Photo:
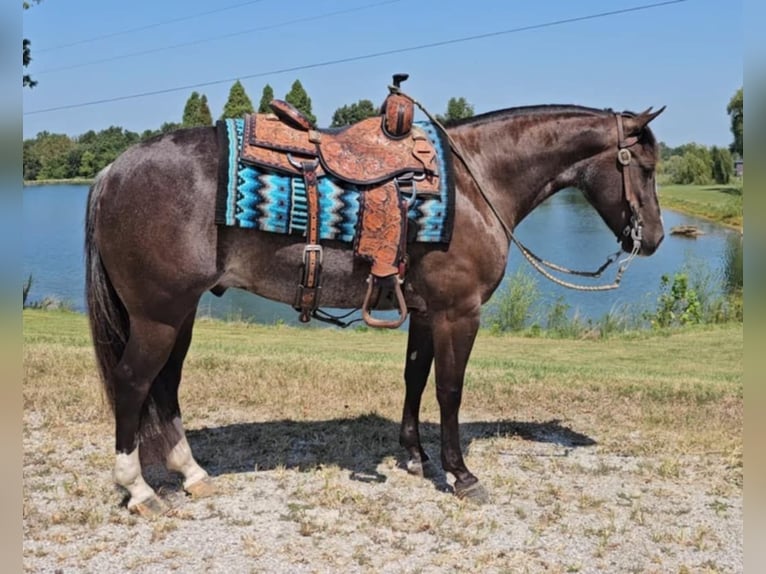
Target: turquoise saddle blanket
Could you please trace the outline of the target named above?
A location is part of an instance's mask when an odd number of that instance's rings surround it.
[[[302,178],[269,172],[241,162],[239,156],[244,127],[244,119],[226,119],[218,122],[217,127],[221,155],[215,216],[216,224],[284,234],[305,235],[308,213],[305,186]],[[431,122],[416,122],[435,144],[439,164],[440,188],[438,195],[416,195],[409,208],[408,238],[410,242],[439,243],[448,244],[451,238],[454,216],[454,179],[448,145],[440,131]],[[359,195],[363,191],[360,187],[327,176],[318,178],[320,212],[319,229],[320,239],[353,243],[359,221]]]

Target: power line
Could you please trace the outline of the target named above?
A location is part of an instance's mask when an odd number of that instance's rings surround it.
[[[403,0],[386,0],[380,2],[322,14],[295,19],[279,23],[252,28],[240,31],[177,44],[124,54],[102,59],[45,70],[37,71],[36,75],[40,75],[94,65],[137,56],[155,53],[172,49],[197,45],[217,40],[230,38],[259,31],[274,29],[294,24],[313,21],[381,6],[400,2]]]
[[[566,19],[464,37],[377,52],[368,54],[285,68],[239,76],[235,77],[145,92],[35,110],[23,113],[24,116],[77,108],[151,96],[205,87],[247,79],[317,68],[369,59],[396,54],[462,43],[466,42],[566,24],[614,16],[632,12],[657,8],[685,2],[689,0],[667,0],[667,1]]]
[[[198,13],[182,17],[158,22],[125,30],[110,33],[68,43],[46,48],[36,49],[36,52],[40,53],[79,45],[130,33],[159,27],[170,24],[194,19],[203,16],[235,9],[247,5],[263,2],[265,0],[250,0],[238,4]]]

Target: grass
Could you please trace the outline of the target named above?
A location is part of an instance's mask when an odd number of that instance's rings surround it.
[[[24,180],[22,184],[25,186],[60,185],[90,185],[94,182],[94,178],[71,178],[67,179],[51,179],[29,180]]]
[[[274,560],[293,570],[311,564],[320,570],[419,571],[580,571],[587,564],[600,571],[626,571],[625,553],[640,548],[638,570],[676,571],[690,547],[697,562],[726,560],[733,540],[702,528],[741,523],[743,389],[742,324],[667,330],[590,340],[552,339],[480,333],[469,365],[461,415],[461,436],[467,463],[493,492],[493,506],[478,511],[444,494],[443,479],[417,480],[399,468],[403,454],[397,442],[403,392],[402,373],[407,334],[397,331],[348,331],[199,320],[184,371],[181,402],[190,443],[199,462],[213,474],[222,494],[214,499],[184,502],[177,480],[147,472],[147,480],[178,509],[173,516],[145,522],[120,509],[111,481],[113,421],[101,397],[85,316],[68,311],[24,309],[24,559],[29,571],[50,570],[51,556],[64,571],[96,571],[113,554],[142,539],[142,554],[118,558],[125,569],[139,571],[153,568],[202,570],[211,567],[195,550],[209,547],[209,535],[229,542],[225,560],[238,555],[256,571],[273,569]],[[438,460],[439,416],[432,380],[423,398],[422,434],[426,449]],[[681,505],[692,513],[674,514]],[[210,553],[210,561],[225,559]]]
[[[479,335],[468,369],[463,412],[467,420],[551,420],[583,410],[591,431],[605,436],[620,452],[631,447],[622,440],[634,429],[652,433],[667,440],[651,447],[661,450],[734,449],[741,445],[743,325],[736,324],[612,337],[606,340],[533,339],[510,335]],[[406,333],[395,331],[345,331],[200,320],[196,325],[181,392],[187,422],[190,426],[230,423],[240,420],[300,420],[323,421],[376,414],[369,422],[398,421],[403,393],[402,374]],[[98,408],[98,388],[85,316],[73,312],[24,310],[25,376],[25,405],[50,417],[53,425],[80,417],[83,411]],[[432,392],[426,392],[423,407],[424,420],[438,421],[438,408]],[[381,450],[387,452],[390,445],[381,444]]]
[[[729,185],[663,185],[659,187],[659,196],[661,207],[686,213],[724,224],[741,230],[743,226],[743,209],[742,186],[731,184]]]

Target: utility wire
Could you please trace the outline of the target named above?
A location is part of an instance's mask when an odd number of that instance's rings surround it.
[[[34,50],[39,53],[66,48],[117,36],[155,28],[174,23],[191,20],[203,16],[218,13],[238,8],[244,6],[262,2],[265,0],[250,0],[241,3],[173,19],[161,21],[155,23],[93,37],[55,46]]]
[[[172,45],[124,54],[102,59],[39,71],[34,74],[38,76],[50,73],[78,68],[154,53],[182,47],[188,47],[222,39],[226,39],[255,32],[279,28],[294,24],[313,21],[372,8],[401,2],[403,0],[387,0],[380,2],[322,14],[300,18],[274,24],[261,26],[240,31]]]
[[[662,2],[642,5],[634,7],[548,22],[464,37],[377,52],[368,54],[285,68],[211,81],[108,98],[29,111],[22,114],[25,116],[96,105],[193,89],[242,80],[303,70],[313,69],[385,56],[455,44],[566,24],[608,17],[682,3],[689,0],[669,0]]]

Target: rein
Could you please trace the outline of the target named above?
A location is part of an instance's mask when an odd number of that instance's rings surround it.
[[[462,153],[458,145],[439,121],[429,113],[421,103],[413,99],[418,108],[445,134],[452,150],[466,168],[485,202],[501,225],[509,241],[515,244],[531,265],[546,278],[561,286],[580,291],[602,291],[616,289],[619,285],[623,275],[640,249],[642,237],[642,222],[637,207],[637,201],[627,171],[632,161],[632,154],[629,148],[637,143],[638,137],[625,138],[621,113],[616,113],[618,136],[618,151],[617,158],[621,168],[624,194],[631,210],[631,222],[622,232],[623,236],[630,235],[633,240],[633,247],[628,256],[621,260],[613,283],[593,286],[575,284],[556,277],[547,271],[545,267],[562,273],[595,278],[600,277],[602,272],[613,263],[622,252],[621,249],[608,257],[602,266],[595,271],[580,271],[568,269],[546,261],[535,254],[518,240],[490,200],[474,172],[468,160]]]

